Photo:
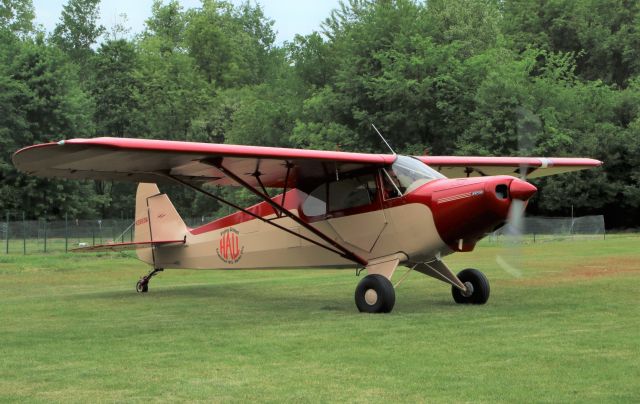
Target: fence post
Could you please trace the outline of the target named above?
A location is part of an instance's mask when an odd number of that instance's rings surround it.
[[[23,228],[23,255],[26,255],[26,235],[27,229],[25,217],[25,213],[23,210],[22,214]]]
[[[6,212],[6,250],[6,254],[9,254],[9,216],[9,212]]]
[[[68,252],[68,212],[65,212],[65,253]]]
[[[95,246],[95,229],[92,225],[91,227],[92,235],[92,246]]]
[[[47,251],[47,220],[45,215],[44,222],[44,253],[48,252]]]

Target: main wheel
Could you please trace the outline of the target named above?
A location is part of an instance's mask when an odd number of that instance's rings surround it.
[[[148,291],[148,282],[146,282],[141,279],[142,280],[137,281],[136,286],[136,291],[139,293],[147,293]]]
[[[467,286],[471,293],[464,293],[459,289],[453,286],[452,287],[452,294],[456,303],[463,304],[484,304],[489,300],[490,290],[489,281],[483,273],[475,269],[470,268],[463,270],[457,275],[460,281]]]
[[[363,278],[359,283],[355,291],[355,302],[360,312],[375,313],[388,313],[393,309],[395,302],[395,292],[393,286],[389,280],[382,275],[376,274],[371,274]]]

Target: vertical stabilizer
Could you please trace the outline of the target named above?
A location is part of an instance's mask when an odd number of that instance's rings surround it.
[[[187,227],[166,194],[161,193],[156,184],[140,183],[137,190],[136,199],[135,234],[134,241],[139,242],[176,240],[184,238],[187,233]],[[138,257],[142,260],[151,264],[153,260],[152,248],[137,249]]]

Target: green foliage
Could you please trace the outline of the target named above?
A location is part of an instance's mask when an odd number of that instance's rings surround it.
[[[4,31],[8,31],[18,36],[25,37],[33,31],[33,20],[35,16],[32,0],[0,0],[0,30]]]
[[[93,52],[91,46],[96,43],[97,38],[105,32],[105,28],[98,23],[99,15],[99,6],[100,0],[68,0],[68,3],[64,5],[60,17],[60,21],[55,28],[52,37],[52,42],[56,44],[74,60],[83,65]]]
[[[133,44],[124,39],[107,41],[101,45],[92,61],[92,65],[95,76],[94,80],[91,84],[91,92],[95,100],[96,105],[94,118],[97,128],[97,135],[123,137],[128,136],[132,137],[138,135],[138,131],[140,120],[138,105],[136,97],[140,84],[135,75],[135,70],[138,63],[138,55]]]
[[[368,152],[388,152],[370,125],[375,124],[398,152],[413,154],[588,156],[606,161],[604,168],[536,181],[541,193],[529,206],[533,214],[556,214],[604,212],[610,226],[631,226],[640,224],[640,9],[638,2],[618,0],[505,0],[347,0],[324,21],[321,30],[276,46],[273,24],[259,5],[248,1],[236,6],[227,0],[203,0],[202,7],[184,10],[177,0],[154,0],[145,30],[132,38],[122,36],[122,26],[95,46],[104,29],[98,23],[98,0],[69,0],[51,37],[33,31],[33,8],[30,0],[1,0],[0,5],[0,125],[2,209],[30,209],[32,214],[71,212],[119,217],[131,209],[133,185],[98,182],[85,184],[28,178],[17,174],[10,162],[11,152],[25,145],[68,137],[121,136]],[[169,188],[179,210],[191,216],[226,210],[188,190]],[[242,204],[253,200],[239,190],[217,190]]]
[[[209,82],[223,88],[260,83],[264,78],[268,61],[269,52],[275,38],[272,28],[273,22],[265,18],[260,6],[251,6],[249,2],[244,2],[237,10],[229,2],[214,0],[203,0],[202,8],[195,10],[189,10],[186,17],[188,21],[185,37],[189,53]]]
[[[2,162],[0,166],[2,182],[0,196],[0,206],[5,210],[24,210],[31,217],[59,216],[67,212],[73,215],[84,215],[95,214],[98,198],[92,192],[91,184],[84,182],[74,182],[58,180],[47,180],[18,173],[10,162],[10,157],[15,150],[27,144],[47,142],[58,139],[61,134],[74,134],[93,127],[88,113],[91,109],[91,101],[78,85],[74,70],[65,64],[65,57],[56,49],[41,42],[24,41],[14,51],[14,60],[6,66],[4,72],[0,77],[0,103],[2,110],[0,121],[0,138],[2,142]]]
[[[595,80],[600,79],[607,83],[626,87],[628,80],[640,73],[640,31],[640,4],[636,1],[612,0],[590,0],[568,1],[546,0],[533,2],[526,0],[504,1],[504,13],[503,26],[505,34],[510,38],[515,48],[521,50],[531,46],[555,52],[573,52],[580,55],[577,62],[577,73],[586,80]]]

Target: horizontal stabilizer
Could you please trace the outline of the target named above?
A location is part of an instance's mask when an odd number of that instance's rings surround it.
[[[112,251],[114,252],[144,248],[174,245],[181,245],[186,243],[186,236],[185,238],[178,240],[152,241],[133,242],[115,243],[111,243],[77,248],[70,250],[73,252],[93,252]]]

